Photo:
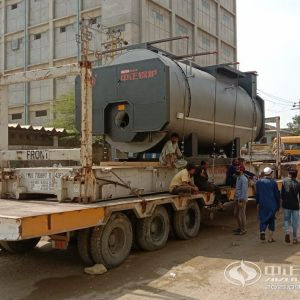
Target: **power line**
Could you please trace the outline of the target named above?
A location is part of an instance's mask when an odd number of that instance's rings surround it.
[[[288,103],[283,104],[285,103],[276,102],[276,101],[264,98],[264,102],[265,101],[278,105],[286,107],[289,105],[292,105],[294,103],[290,103],[286,104]]]
[[[266,95],[272,98],[282,102],[288,103],[292,103],[295,102],[289,99],[286,99],[272,94],[261,90],[259,88],[258,91],[265,95]]]
[[[267,107],[266,111],[269,111],[277,113],[282,113],[289,112],[292,110],[290,109],[284,110],[280,110],[268,109]]]

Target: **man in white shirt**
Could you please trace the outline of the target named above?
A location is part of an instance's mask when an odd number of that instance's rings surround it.
[[[172,167],[175,168],[180,169],[184,168],[187,164],[187,163],[183,158],[183,156],[179,148],[178,141],[179,141],[179,137],[177,133],[173,133],[169,141],[167,141],[162,150],[160,157],[160,162],[162,166]]]

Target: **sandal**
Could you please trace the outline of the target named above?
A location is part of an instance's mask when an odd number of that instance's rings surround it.
[[[260,240],[265,241],[266,237],[265,239],[265,234],[266,233],[262,232],[260,234]]]
[[[298,240],[297,239],[293,239],[293,244],[298,244]]]
[[[272,243],[276,241],[272,238],[273,239],[268,240],[268,243]]]

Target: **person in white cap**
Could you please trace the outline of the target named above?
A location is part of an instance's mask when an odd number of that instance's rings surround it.
[[[280,193],[278,189],[277,184],[273,179],[273,170],[269,167],[264,168],[264,177],[256,182],[256,201],[259,214],[260,226],[260,240],[266,240],[265,232],[268,228],[269,232],[268,242],[274,242],[273,235],[275,228],[275,219],[276,213],[280,207]]]

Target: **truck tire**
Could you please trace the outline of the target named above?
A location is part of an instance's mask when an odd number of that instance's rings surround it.
[[[34,249],[40,240],[40,238],[31,238],[33,239],[29,239],[18,241],[1,241],[0,243],[2,248],[11,253],[25,253],[30,251]]]
[[[0,243],[0,253],[2,251],[3,252],[7,252],[3,246],[1,245],[1,241]]]
[[[77,247],[79,255],[84,263],[89,266],[95,265],[94,264],[94,262],[92,258],[91,249],[91,237],[92,229],[90,228],[85,229],[79,230],[77,237]]]
[[[198,234],[200,226],[201,218],[201,214],[200,209],[196,201],[191,201],[185,210],[176,211],[174,214],[174,229],[177,236],[181,239],[189,239],[194,237]]]
[[[102,226],[98,226],[93,229],[91,237],[91,251],[92,257],[95,263],[105,265],[106,268],[110,269],[119,265],[127,258],[131,250],[133,238],[133,233],[132,226],[130,221],[126,215],[122,213],[114,213],[110,218],[106,225]]]
[[[155,210],[152,216],[138,220],[137,229],[137,235],[139,244],[142,249],[148,251],[152,251],[157,250],[165,246],[166,242],[167,242],[170,230],[170,223],[168,213],[166,209],[162,206],[158,206]]]

